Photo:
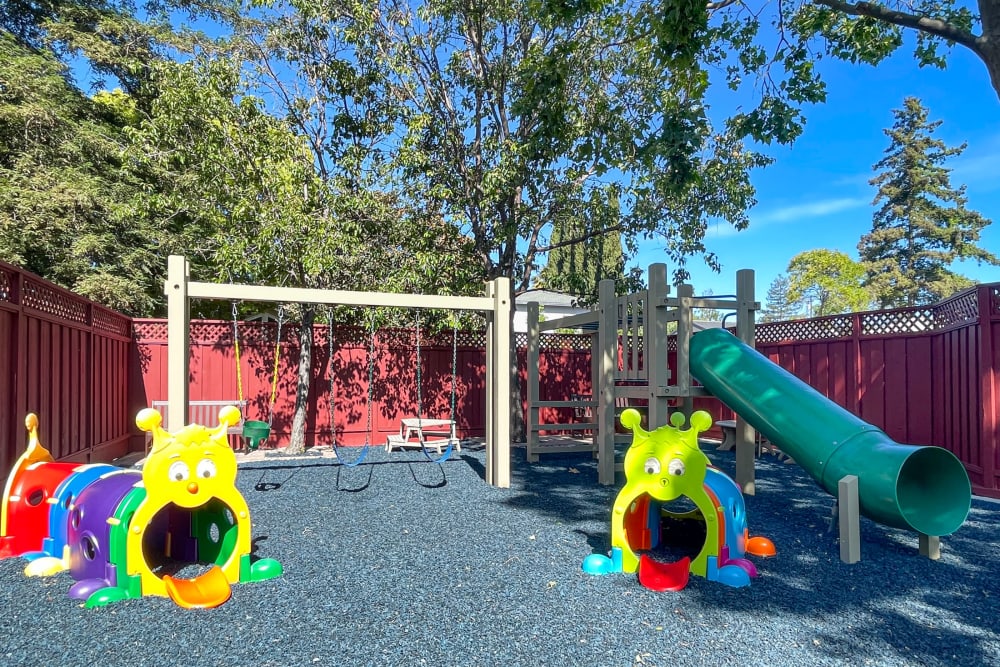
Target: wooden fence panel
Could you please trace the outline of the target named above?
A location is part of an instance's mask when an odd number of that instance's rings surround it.
[[[841,405],[879,427],[901,442],[940,445],[952,451],[965,463],[977,493],[1000,496],[1000,285],[987,285],[931,306],[757,325],[757,347],[764,355]],[[43,441],[57,457],[73,460],[106,460],[129,448],[140,449],[143,441],[132,423],[137,410],[166,397],[166,324],[161,320],[130,320],[9,265],[0,263],[0,470],[7,471],[26,443],[23,421],[27,410],[41,413]],[[237,378],[231,322],[196,322],[192,324],[191,399],[237,399],[241,384],[250,419],[267,419],[273,372],[275,324],[241,323],[240,382]],[[373,441],[397,431],[400,418],[416,414],[416,360],[411,331],[380,332],[375,341],[372,394]],[[344,443],[362,443],[367,435],[369,336],[361,329],[337,326],[335,332],[333,424]],[[590,335],[553,337],[541,354],[542,400],[557,400],[591,392]],[[485,426],[485,342],[481,333],[462,331],[456,356],[457,416],[461,435],[482,436]],[[451,354],[450,333],[424,340],[421,356],[423,415],[442,418],[450,413]],[[315,358],[309,392],[307,442],[325,442],[332,436],[326,327],[317,325],[313,342]],[[275,408],[275,443],[284,444],[290,431],[297,373],[297,329],[289,325],[282,334]],[[709,410],[716,419],[733,416],[716,398],[698,398],[694,407]],[[517,354],[523,388],[525,374],[523,343]],[[675,343],[667,356],[675,364]]]
[[[27,441],[24,423],[25,413],[34,412],[40,417],[40,440],[56,458],[75,461],[108,460],[128,452],[131,426],[128,417],[127,356],[131,346],[131,320],[16,267],[0,262],[0,442],[0,470],[6,472],[23,450]]]

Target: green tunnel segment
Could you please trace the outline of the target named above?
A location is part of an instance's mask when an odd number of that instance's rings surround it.
[[[708,329],[692,336],[690,348],[690,371],[704,386],[807,471],[827,493],[836,495],[839,480],[846,475],[858,476],[860,512],[879,523],[935,536],[951,534],[963,524],[971,507],[971,486],[967,471],[954,454],[942,448],[895,443],[885,432],[849,412],[723,329]]]

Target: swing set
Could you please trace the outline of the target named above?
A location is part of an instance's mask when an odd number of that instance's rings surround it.
[[[277,394],[277,385],[279,370],[282,328],[284,319],[284,308],[280,305],[278,314],[271,387],[267,421],[247,420],[243,422],[243,435],[247,440],[248,451],[254,451],[258,449],[261,442],[269,437],[273,422],[274,410]],[[240,341],[238,323],[237,302],[233,301],[232,306],[233,336],[237,386],[239,405],[247,405],[244,399],[241,366]]]
[[[511,343],[508,325],[512,308],[509,279],[501,277],[487,283],[484,297],[473,297],[291,288],[237,284],[221,284],[190,281],[189,263],[184,256],[173,255],[168,258],[168,271],[165,287],[168,303],[168,402],[167,429],[173,431],[182,429],[189,402],[190,299],[199,299],[356,306],[460,310],[484,312],[487,322],[486,367],[486,482],[492,486],[506,488],[510,486],[510,428],[511,420],[510,393]],[[373,342],[369,342],[369,391],[366,445],[371,443],[371,394],[374,377]],[[418,326],[417,375],[417,425],[429,423],[421,417],[422,406],[419,331]],[[453,350],[451,416],[454,421],[455,385],[455,354],[457,334],[453,331]],[[276,391],[276,370],[272,384],[269,422],[258,422],[266,426],[269,435]],[[368,450],[364,449],[346,465],[357,465]],[[430,460],[435,460],[427,449],[428,443],[421,438],[421,447]],[[449,442],[445,455],[450,455],[454,442]],[[341,462],[346,461],[335,448]],[[276,359],[281,349],[276,345]]]
[[[427,419],[423,417],[423,385],[420,309],[415,313],[415,373],[416,389],[415,418],[405,418],[401,420],[400,435],[388,435],[385,450],[390,453],[394,447],[418,446],[429,463],[440,463],[448,459],[455,447],[461,452],[461,442],[455,436],[455,413],[457,389],[457,319],[452,329],[451,384],[450,410],[448,419]],[[353,459],[344,455],[342,448],[338,446],[335,415],[336,395],[336,386],[333,362],[335,355],[334,335],[335,325],[331,311],[328,320],[329,406],[329,416],[332,432],[331,445],[338,460],[344,465],[350,467],[357,466],[365,460],[371,445],[373,396],[373,389],[375,385],[375,351],[376,331],[374,318],[370,318],[367,333],[367,384],[365,441]],[[430,440],[425,437],[426,432],[436,433],[439,428],[445,425],[449,426],[447,438]],[[415,435],[416,443],[410,438]],[[436,448],[436,456],[431,452]]]

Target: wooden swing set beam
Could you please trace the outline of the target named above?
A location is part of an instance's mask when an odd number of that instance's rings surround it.
[[[194,298],[218,300],[241,300],[258,302],[301,303],[379,307],[425,308],[480,311],[487,313],[486,388],[486,422],[487,482],[492,486],[508,488],[510,484],[511,407],[509,402],[512,364],[509,323],[512,308],[509,279],[501,277],[487,283],[484,297],[366,292],[232,284],[219,284],[190,281],[189,263],[184,256],[172,255],[168,259],[168,272],[164,287],[168,302],[168,430],[175,431],[183,427],[189,399],[190,300]]]

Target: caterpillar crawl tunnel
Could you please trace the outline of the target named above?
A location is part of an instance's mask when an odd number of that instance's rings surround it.
[[[661,591],[684,589],[691,573],[734,587],[746,586],[758,572],[746,555],[769,556],[775,553],[773,542],[763,537],[749,538],[744,499],[736,483],[712,465],[698,446],[697,435],[711,426],[711,416],[705,411],[694,412],[689,430],[680,430],[685,417],[680,413],[673,413],[670,424],[648,432],[641,429],[639,412],[630,408],[622,414],[621,423],[633,431],[633,442],[626,454],[624,465],[626,480],[613,505],[611,533],[611,555],[591,554],[583,562],[583,570],[590,574],[637,571],[640,582],[648,588]],[[669,542],[680,542],[687,553],[674,559],[664,559],[664,553],[676,555],[678,550],[665,549]]]
[[[102,464],[56,463],[38,440],[38,418],[30,413],[25,422],[29,435],[29,446],[13,467],[3,492],[0,520],[0,558],[21,556],[30,561],[24,571],[30,576],[48,575],[67,570],[75,580],[68,594],[92,607],[146,595],[166,596],[184,608],[216,607],[228,600],[234,583],[265,580],[282,575],[282,566],[274,559],[251,559],[251,527],[248,505],[235,485],[238,464],[226,438],[227,427],[240,421],[239,409],[230,406],[219,411],[219,426],[214,429],[192,423],[172,435],[161,427],[162,417],[156,410],[144,409],[136,417],[138,427],[153,434],[153,446],[141,472]],[[191,569],[199,572],[193,577],[180,576]]]

